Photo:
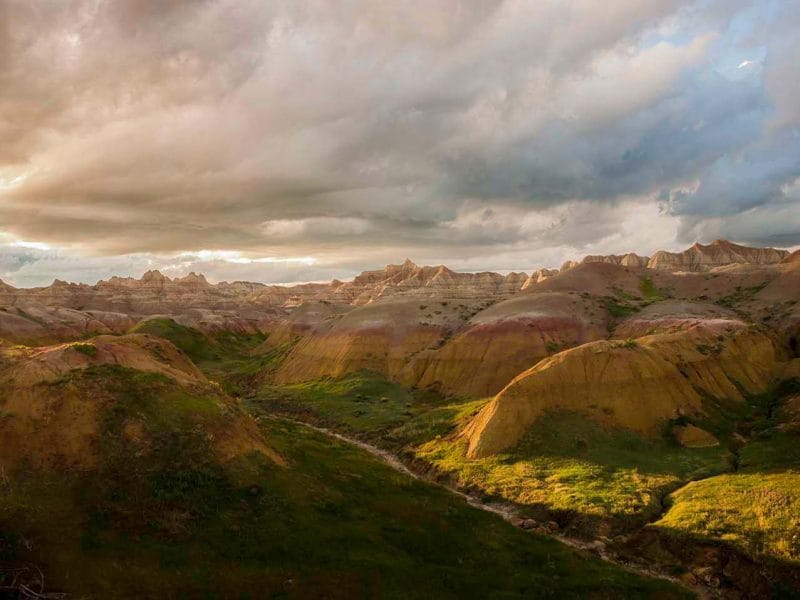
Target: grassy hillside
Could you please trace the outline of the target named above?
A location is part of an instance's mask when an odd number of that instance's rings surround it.
[[[684,448],[667,436],[661,439],[647,439],[629,430],[601,428],[580,415],[568,412],[550,412],[539,419],[520,443],[508,453],[471,461],[466,458],[466,441],[443,438],[431,441],[418,448],[417,455],[444,471],[453,473],[461,485],[482,489],[487,494],[524,505],[543,506],[551,510],[566,511],[581,514],[641,521],[659,513],[661,496],[686,480],[724,471],[728,466],[726,459],[727,451],[719,447],[703,448]]]
[[[717,540],[731,544],[753,557],[767,557],[800,565],[800,417],[784,409],[789,400],[797,401],[800,380],[788,380],[773,393],[757,398],[747,419],[738,426],[752,438],[739,450],[736,471],[692,483],[672,494],[668,511],[654,526],[670,535],[685,535],[706,540]]]
[[[494,516],[472,508],[445,490],[402,476],[362,451],[337,442],[301,426],[265,419],[260,427],[277,460],[238,443],[236,453],[220,453],[218,445],[236,408],[210,388],[185,387],[164,376],[109,365],[71,372],[48,387],[54,399],[68,389],[102,405],[97,444],[99,464],[85,471],[23,469],[5,474],[0,485],[0,561],[33,561],[43,566],[50,589],[65,590],[77,597],[130,598],[239,597],[423,598],[470,597],[682,597],[684,593],[663,582],[643,579],[592,558],[583,558],[558,543],[522,532]]]
[[[131,329],[129,333],[144,333],[167,339],[189,356],[194,362],[203,363],[225,361],[243,354],[248,354],[251,349],[263,341],[267,337],[262,334],[244,334],[227,331],[208,335],[192,327],[183,325],[170,318],[162,317],[157,317],[143,320]]]
[[[667,432],[662,439],[650,440],[626,430],[604,430],[577,414],[566,412],[553,412],[540,419],[520,444],[510,452],[482,460],[468,460],[465,455],[465,441],[451,437],[457,427],[484,405],[487,400],[443,399],[431,393],[412,392],[369,373],[360,373],[340,379],[264,389],[251,404],[256,410],[278,411],[318,420],[395,450],[408,452],[453,476],[464,486],[481,490],[488,495],[520,503],[601,516],[637,517],[640,521],[660,510],[660,496],[676,488],[683,481],[725,471],[729,466],[727,449],[723,446],[707,448],[683,448]]]
[[[672,495],[670,510],[655,525],[661,529],[705,539],[728,542],[754,557],[767,556],[800,564],[800,471],[763,472],[749,471],[721,475],[689,484]]]

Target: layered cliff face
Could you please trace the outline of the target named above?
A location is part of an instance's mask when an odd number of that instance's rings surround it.
[[[649,257],[638,255],[634,253],[629,253],[622,255],[590,255],[585,257],[581,262],[584,263],[599,262],[618,265],[628,267],[645,267],[648,265]]]
[[[362,369],[377,371],[396,379],[413,355],[438,344],[461,319],[462,309],[458,304],[445,300],[433,302],[414,299],[393,298],[359,307],[334,318],[324,320],[298,341],[275,376],[276,382],[289,383],[314,380],[325,377],[336,377]]]
[[[521,295],[494,305],[473,317],[439,348],[421,352],[413,358],[402,374],[401,381],[424,388],[433,388],[447,394],[463,394],[479,397],[495,394],[518,373],[558,350],[605,337],[607,333],[604,310],[595,302],[573,295],[561,293],[545,293],[533,295]]]
[[[656,252],[647,264],[647,268],[676,271],[707,271],[720,266],[739,263],[762,265],[769,265],[781,262],[790,253],[786,251],[772,248],[754,248],[743,246],[724,240],[717,240],[708,245],[695,244],[690,248],[680,253],[674,253],[663,251]]]
[[[611,337],[622,340],[636,338],[659,333],[672,333],[690,328],[696,325],[709,324],[716,326],[723,326],[727,324],[737,326],[741,323],[741,319],[734,310],[714,303],[685,300],[665,300],[646,307],[618,323],[614,328]]]
[[[339,302],[360,306],[396,296],[413,296],[419,298],[457,299],[478,298],[482,299],[503,297],[518,292],[529,278],[525,273],[512,273],[506,276],[490,272],[476,273],[456,273],[443,265],[419,267],[408,259],[402,265],[389,265],[381,270],[364,272],[351,282],[341,284],[332,289],[328,299]]]
[[[213,284],[197,273],[174,279],[152,270],[139,279],[115,277],[92,286],[57,282],[45,288],[19,290],[4,284],[0,288],[0,338],[32,345],[72,340],[99,334],[123,334],[143,319],[162,316],[205,333],[270,334],[262,350],[294,346],[278,373],[279,382],[297,382],[370,368],[408,385],[435,388],[446,394],[494,395],[520,372],[557,351],[607,337],[625,338],[683,329],[705,321],[739,319],[733,307],[757,321],[782,323],[786,346],[797,345],[800,312],[790,296],[797,287],[797,263],[783,251],[745,247],[721,241],[705,246],[698,244],[680,254],[658,253],[651,259],[635,254],[592,256],[565,264],[560,271],[541,269],[530,274],[458,273],[443,266],[419,266],[410,261],[363,273],[350,281],[282,287],[241,282]]]
[[[558,269],[538,269],[533,272],[525,281],[519,291],[524,291],[533,285],[541,282],[559,273]]]
[[[753,394],[764,392],[778,371],[776,351],[770,338],[755,328],[729,321],[698,324],[680,332],[647,336],[628,341],[600,341],[582,345],[544,360],[516,377],[468,424],[463,433],[468,442],[468,456],[472,458],[484,457],[513,447],[537,419],[547,411],[562,409],[580,412],[598,423],[631,429],[646,435],[658,435],[667,420],[683,415],[702,415],[704,397],[742,401],[741,389]]]

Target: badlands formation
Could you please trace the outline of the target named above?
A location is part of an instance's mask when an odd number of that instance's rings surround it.
[[[420,267],[410,261],[357,275],[352,281],[287,287],[241,282],[210,284],[201,274],[172,279],[152,270],[139,279],[114,277],[91,286],[57,281],[45,288],[19,289],[0,283],[0,338],[9,343],[32,345],[55,344],[97,335],[122,335],[152,318],[166,318],[208,334],[223,332],[267,335],[258,352],[282,351],[286,357],[268,377],[276,384],[301,383],[365,370],[377,372],[406,386],[436,390],[440,394],[493,399],[463,430],[470,457],[482,457],[513,447],[542,412],[558,408],[581,411],[599,423],[612,423],[646,433],[656,432],[666,420],[703,413],[703,399],[741,399],[742,393],[763,393],[798,354],[800,259],[784,250],[746,247],[720,240],[707,245],[696,244],[680,254],[661,251],[648,258],[634,254],[586,257],[580,262],[567,262],[559,271],[542,269],[529,274],[457,273],[444,266]]]
[[[233,488],[247,507],[261,497],[260,478],[269,473],[278,486],[296,486],[291,475],[314,469],[274,419],[256,420],[262,413],[308,417],[368,439],[463,488],[503,499],[527,511],[545,510],[546,530],[534,518],[520,521],[541,532],[559,529],[612,544],[619,553],[689,571],[686,582],[722,588],[740,598],[779,591],[775,584],[800,585],[798,570],[769,560],[800,561],[797,527],[796,437],[800,423],[800,253],[767,248],[751,248],[721,240],[673,254],[592,256],[530,273],[457,273],[444,266],[418,266],[409,260],[342,281],[286,287],[243,282],[210,283],[198,273],[174,279],[152,270],[139,279],[114,277],[91,286],[57,281],[44,288],[18,289],[0,281],[0,448],[0,473],[38,473],[42,482],[70,474],[88,479],[100,503],[108,486],[111,515],[119,492],[131,503],[157,483],[167,485],[147,503],[150,522],[132,524],[132,531],[155,531],[172,539],[192,523],[216,523],[206,511],[210,488],[216,503]],[[332,503],[305,507],[305,500],[275,505],[298,508],[298,518],[340,510]],[[733,506],[712,527],[708,510],[723,500]],[[787,492],[776,500],[765,471]],[[132,505],[116,518],[123,522],[142,508]],[[181,509],[163,512],[164,498]],[[710,537],[725,547],[694,542]],[[200,479],[175,479],[178,470]],[[667,511],[669,493],[679,505]]]
[[[71,341],[95,335],[121,335],[148,319],[165,317],[205,333],[267,334],[262,353],[281,348],[286,357],[270,377],[283,384],[337,377],[360,370],[376,371],[406,386],[435,389],[442,394],[496,398],[466,430],[471,454],[477,456],[513,445],[537,412],[553,406],[588,407],[608,421],[602,391],[607,383],[626,404],[612,408],[622,424],[633,418],[639,429],[651,429],[676,412],[698,410],[698,393],[737,398],[737,385],[753,393],[778,376],[783,363],[796,354],[800,311],[797,302],[800,261],[783,250],[744,247],[723,240],[707,245],[696,244],[682,253],[658,252],[651,258],[634,255],[590,256],[556,270],[541,269],[530,274],[457,273],[444,266],[421,268],[410,261],[363,273],[350,281],[287,287],[240,282],[209,284],[201,274],[172,279],[152,270],[139,279],[114,277],[91,286],[57,281],[45,288],[19,289],[0,283],[0,340],[33,346]],[[648,396],[648,423],[625,414],[635,412],[647,386],[662,393]],[[730,371],[745,356],[749,356],[757,372]],[[586,385],[587,395],[576,392]]]

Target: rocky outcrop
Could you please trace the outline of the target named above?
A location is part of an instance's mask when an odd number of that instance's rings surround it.
[[[563,272],[567,271],[576,267],[580,264],[578,261],[570,260],[568,260],[563,263],[559,269],[559,272]]]
[[[727,324],[698,325],[676,333],[646,336],[633,341],[601,341],[585,344],[543,360],[511,381],[470,423],[462,433],[468,442],[468,457],[478,458],[497,453],[514,446],[539,416],[549,410],[563,409],[582,412],[603,426],[628,428],[647,435],[658,435],[666,420],[683,415],[702,415],[703,397],[742,401],[742,389],[749,393],[760,393],[766,390],[778,368],[775,349],[770,338],[755,328]]]
[[[649,261],[649,257],[638,255],[634,253],[630,253],[622,255],[588,255],[580,262],[587,263],[598,262],[636,268],[642,267],[646,267]]]
[[[521,287],[521,291],[524,291],[533,285],[541,282],[558,274],[560,270],[554,269],[538,269],[533,272],[526,280]]]
[[[674,271],[708,271],[716,267],[738,263],[762,265],[767,265],[779,263],[789,255],[788,251],[771,248],[755,248],[743,246],[724,240],[717,240],[708,245],[697,243],[685,251],[678,253],[663,251],[656,252],[647,264],[647,268]]]
[[[528,279],[525,273],[512,273],[505,275],[490,272],[476,273],[457,273],[443,265],[419,267],[408,259],[399,265],[388,265],[383,269],[375,271],[367,271],[356,277],[350,283],[339,283],[333,287],[326,299],[337,302],[360,306],[384,299],[399,296],[413,296],[421,299],[434,297],[439,298],[464,299],[475,298],[496,298],[510,295],[519,291]]]
[[[685,447],[694,448],[700,448],[718,446],[720,441],[710,433],[694,425],[689,424],[678,426],[673,429],[673,434],[677,442]]]

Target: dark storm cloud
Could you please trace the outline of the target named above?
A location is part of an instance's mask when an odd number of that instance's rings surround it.
[[[168,258],[200,250],[219,250],[251,257],[314,257],[317,262],[280,263],[302,280],[412,255],[432,260],[467,261],[484,268],[530,268],[573,251],[653,250],[631,247],[631,231],[650,230],[640,243],[680,244],[694,236],[727,235],[743,241],[800,243],[800,225],[787,216],[799,201],[792,186],[799,175],[798,5],[792,1],[626,0],[603,4],[586,0],[564,2],[435,0],[406,3],[344,1],[61,2],[0,0],[0,241],[26,240],[56,247],[42,255],[31,249],[24,265],[9,257],[0,262],[7,276],[25,268],[29,282],[72,256],[131,256],[110,261],[122,267],[155,260],[168,267],[192,262]],[[249,276],[268,263],[231,263]],[[262,274],[261,279],[286,278],[283,270]],[[103,270],[86,267],[87,279]],[[22,251],[9,245],[2,253]]]

